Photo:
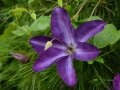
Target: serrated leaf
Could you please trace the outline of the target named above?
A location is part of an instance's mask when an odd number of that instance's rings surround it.
[[[50,26],[50,17],[48,16],[40,16],[39,18],[34,21],[30,27],[30,30],[33,31],[40,31],[38,30],[42,31],[46,29]]]
[[[29,28],[26,24],[25,26],[20,27],[16,30],[15,30],[11,32],[17,36],[23,36],[25,34],[29,34],[30,33]]]
[[[17,36],[22,36],[26,33],[20,30],[16,30],[11,32]]]
[[[62,0],[59,0],[57,1],[59,6],[62,7],[62,2],[63,4]]]
[[[32,19],[36,20],[36,13],[31,13],[30,15]]]
[[[104,59],[101,57],[99,57],[94,60],[96,61],[104,64]]]
[[[120,39],[120,30],[119,32],[113,24],[107,24],[104,30],[96,35],[93,39],[93,44],[99,48],[102,48],[110,44],[114,44],[116,42]]]

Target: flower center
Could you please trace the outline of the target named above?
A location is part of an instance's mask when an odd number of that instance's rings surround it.
[[[67,53],[69,54],[73,54],[75,51],[75,47],[72,46],[68,48]]]

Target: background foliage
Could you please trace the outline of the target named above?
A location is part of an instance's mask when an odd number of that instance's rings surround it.
[[[120,72],[120,36],[120,1],[118,0],[57,0],[59,1],[53,0],[0,0],[0,56],[0,90],[107,90],[111,88],[112,86],[112,82],[114,75]],[[31,68],[33,64],[37,57],[37,53],[33,50],[29,44],[29,39],[34,36],[37,35],[42,35],[49,36],[51,35],[50,30],[50,19],[51,11],[57,6],[62,6],[69,12],[72,22],[75,28],[80,24],[87,21],[99,19],[103,19],[104,20],[108,23],[103,31],[92,38],[89,42],[97,46],[101,51],[101,53],[99,57],[94,60],[87,62],[74,61],[74,66],[76,70],[78,78],[78,82],[76,86],[77,87],[71,88],[66,86],[62,80],[61,80],[56,71],[55,65],[39,73],[37,73],[33,72]],[[20,53],[27,56],[29,58],[29,62],[25,64],[22,63],[12,57],[11,52]]]

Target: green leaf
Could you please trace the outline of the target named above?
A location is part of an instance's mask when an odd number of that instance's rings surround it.
[[[23,11],[27,12],[28,10],[25,8],[17,8],[13,9],[9,12],[23,12]]]
[[[26,33],[21,30],[16,30],[11,32],[17,36],[22,36]]]
[[[93,64],[94,62],[94,61],[104,64],[104,59],[102,57],[98,57],[93,60],[87,61],[88,64]]]
[[[35,0],[28,0],[28,4],[30,4]]]
[[[86,62],[89,64],[93,64],[94,62],[94,60],[91,60]]]
[[[33,31],[40,31],[38,30],[42,31],[48,28],[49,26],[50,28],[50,16],[40,16],[39,18],[34,21],[30,27],[30,30]]]
[[[66,5],[65,9],[68,11],[72,10],[71,9],[71,5]]]
[[[104,64],[104,59],[101,57],[99,57],[94,60],[97,62],[99,62]]]
[[[78,3],[79,3],[79,0],[74,0]]]
[[[0,68],[2,68],[3,64],[4,63],[0,62]]]
[[[111,40],[110,44],[114,44],[116,42],[120,39],[120,31],[116,31],[116,33],[111,36]]]
[[[5,28],[4,32],[0,37],[1,38],[6,38],[10,36],[12,34],[11,31],[15,30],[17,28],[17,24],[13,22],[11,23],[10,23],[6,29]]]
[[[59,6],[62,7],[62,2],[63,4],[62,0],[59,0],[57,1]]]
[[[32,19],[36,20],[36,13],[31,13],[30,15]]]
[[[2,39],[0,42],[0,58],[1,56],[4,56],[4,53],[6,53],[9,52],[11,50],[11,47],[8,41],[8,39],[7,40],[5,39],[5,40]],[[5,41],[6,40],[6,41]]]
[[[27,12],[29,11],[25,8],[16,8],[14,9],[13,9],[9,12],[11,13],[16,17],[19,19],[22,15],[23,12]]]
[[[11,32],[17,36],[22,36],[26,34],[30,34],[29,28],[26,24],[25,26],[20,27],[16,30],[15,30]]]
[[[105,47],[110,44],[111,45],[118,41],[120,38],[120,31],[117,31],[116,27],[112,24],[107,24],[104,30],[96,35],[93,39],[93,44],[99,48],[101,48]]]

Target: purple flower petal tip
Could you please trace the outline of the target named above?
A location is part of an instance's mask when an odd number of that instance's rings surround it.
[[[120,90],[120,74],[118,74],[114,77],[113,84],[113,89],[116,90]]]
[[[66,84],[71,87],[75,87],[77,83],[77,77],[76,79],[77,76],[74,77],[76,78],[71,79],[71,81]]]
[[[90,22],[96,21],[96,23],[101,24],[105,24],[107,23],[103,20],[93,20]]]
[[[94,20],[90,22],[96,22],[96,25],[101,25],[101,27],[103,27],[103,29],[101,29],[101,32],[104,28],[107,23],[105,21],[101,20]]]
[[[52,35],[53,37],[58,39],[68,45],[72,44],[70,43],[75,43],[74,36],[73,38],[75,31],[71,23],[69,15],[65,9],[58,7],[54,9],[51,16],[51,27]]]
[[[74,80],[70,82],[65,83],[70,87],[75,87],[77,83],[78,82]]]
[[[67,57],[63,58],[59,61],[58,61],[57,65],[57,69],[60,76],[63,80],[68,86],[73,87],[75,86],[77,82],[77,78],[75,70],[73,67],[73,62],[72,64],[73,58],[72,56],[65,56]]]
[[[49,67],[50,65],[48,62],[46,65],[46,62],[42,61],[38,59],[38,61],[37,59],[33,67],[32,68],[33,71],[38,72],[42,71]]]
[[[67,86],[68,85],[70,87],[75,87],[75,86],[77,83],[77,78],[76,74],[74,75],[69,79],[71,80],[67,79],[65,80],[64,78],[63,80]]]
[[[57,7],[52,10],[54,11],[59,12],[62,11],[66,10],[60,7]]]
[[[32,70],[35,72],[40,72],[40,69],[35,67],[34,65],[32,68]]]
[[[92,20],[94,21],[89,21],[80,25],[76,30],[76,38],[78,42],[85,42],[92,37],[95,36],[95,35],[103,30],[106,24],[106,22],[102,20]]]
[[[66,13],[68,14],[68,12],[63,8],[59,7],[55,7],[53,10],[53,12],[60,13],[64,13],[62,14]]]
[[[85,23],[93,24],[93,26],[97,26],[102,25],[104,27],[107,23],[105,21],[101,20],[91,20],[93,21],[89,21]]]
[[[40,72],[40,71],[44,70],[44,67],[42,67],[41,62],[39,59],[37,60],[36,60],[33,67],[32,66],[32,70],[36,72]]]
[[[48,67],[42,67],[44,68],[41,67],[40,69],[40,66],[34,65],[32,68],[33,71],[36,72],[40,72],[46,69]]]

